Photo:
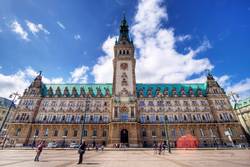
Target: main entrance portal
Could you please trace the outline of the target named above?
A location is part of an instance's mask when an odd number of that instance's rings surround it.
[[[128,143],[128,130],[124,129],[122,129],[120,135],[120,142],[123,143]]]

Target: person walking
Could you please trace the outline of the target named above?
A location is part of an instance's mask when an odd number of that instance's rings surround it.
[[[83,157],[83,153],[84,154],[86,150],[86,146],[88,146],[84,143],[86,142],[84,140],[83,143],[79,146],[78,150],[79,156],[79,160],[77,164],[82,164]]]
[[[37,154],[36,155],[34,161],[39,161],[39,158],[43,149],[44,146],[45,148],[45,141],[42,141],[38,146],[36,150]]]
[[[162,143],[160,143],[159,146],[159,155],[161,155],[162,149]]]

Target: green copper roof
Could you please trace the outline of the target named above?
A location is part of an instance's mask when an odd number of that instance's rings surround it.
[[[246,107],[250,105],[250,97],[248,98],[247,98],[238,102],[236,106],[236,109],[240,109]]]
[[[97,93],[97,88],[100,88],[102,95],[105,95],[106,92],[105,89],[109,89],[111,96],[112,94],[112,84],[108,83],[104,83],[106,84],[44,84],[43,92],[42,90],[44,96],[46,96],[48,92],[48,89],[51,87],[53,91],[53,94],[55,94],[58,87],[60,88],[62,95],[64,90],[67,86],[70,96],[72,92],[72,89],[75,87],[78,94],[80,94],[81,90],[80,92],[81,87],[82,89],[83,87],[86,93],[90,90],[89,89],[90,87],[93,91],[94,95],[98,94]]]
[[[152,95],[154,96],[156,95],[156,91],[159,87],[161,94],[167,87],[169,96],[172,96],[172,91],[175,87],[178,96],[182,95],[181,94],[181,89],[183,88],[185,92],[186,95],[189,95],[189,91],[190,87],[192,89],[195,96],[199,95],[198,94],[198,90],[199,88],[202,92],[203,96],[207,96],[206,95],[207,84],[205,83],[184,84],[148,84],[138,83],[137,85],[136,83],[136,88],[137,96],[139,96],[139,91],[143,89],[143,94],[146,98],[147,94],[147,91],[150,87],[152,91]],[[90,87],[93,91],[94,96],[96,96],[98,87],[101,91],[102,95],[106,95],[106,89],[109,89],[110,95],[112,95],[112,84],[110,83],[106,83],[104,84],[44,84],[42,90],[42,94],[43,96],[47,96],[49,88],[51,87],[53,92],[53,94],[55,94],[58,87],[60,88],[61,94],[63,94],[66,87],[68,88],[69,94],[70,95],[72,94],[72,90],[75,86],[75,88],[79,96],[82,87],[85,90],[86,94],[89,90]]]
[[[179,84],[136,84],[137,96],[139,93],[139,91],[142,87],[144,96],[146,95],[148,89],[151,88],[153,96],[155,96],[157,87],[158,88],[160,88],[160,92],[163,93],[164,89],[167,88],[169,96],[173,95],[172,94],[172,90],[175,88],[178,95],[180,96],[181,94],[181,90],[183,87],[186,94],[187,95],[189,95],[189,89],[192,88],[193,90],[194,95],[197,96],[198,92],[197,91],[199,88],[202,92],[203,96],[206,96],[206,92],[207,84],[205,83],[198,83],[186,84],[181,84],[177,83]]]

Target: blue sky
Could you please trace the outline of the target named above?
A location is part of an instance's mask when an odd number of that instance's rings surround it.
[[[121,0],[92,0],[87,1],[45,0],[41,1],[29,0],[18,1],[10,0],[0,0],[0,96],[6,97],[13,91],[22,92],[36,74],[35,71],[43,70],[44,82],[56,83],[67,82],[111,82],[112,76],[112,52],[114,41],[119,31],[119,23],[124,12],[131,29],[131,37],[135,40],[137,64],[137,82],[204,82],[205,69],[210,69],[226,91],[232,91],[240,93],[243,97],[250,96],[250,75],[249,71],[250,53],[250,0],[212,0],[206,1],[188,0],[184,1],[178,0],[153,0],[149,1]]]

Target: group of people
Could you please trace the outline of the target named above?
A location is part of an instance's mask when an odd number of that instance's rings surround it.
[[[78,149],[79,159],[77,164],[82,164],[83,158],[83,156],[86,150],[87,146],[84,140],[80,145]],[[43,149],[45,146],[45,141],[42,141],[37,147],[36,152],[37,152],[34,160],[35,162],[39,161],[39,158],[41,154]],[[104,148],[104,147],[103,145],[102,148],[102,152]]]
[[[165,153],[166,147],[167,146],[163,143],[157,143],[159,144],[155,143],[154,143],[153,147],[154,149],[154,153],[157,154],[157,152],[160,156],[162,153]]]

